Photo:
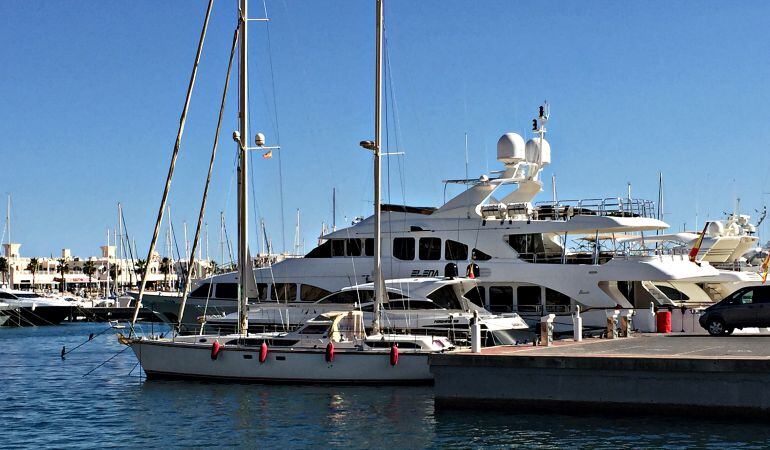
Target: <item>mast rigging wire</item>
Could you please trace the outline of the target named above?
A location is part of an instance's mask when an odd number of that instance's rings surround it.
[[[163,214],[166,206],[176,163],[181,145],[181,141],[197,73],[214,0],[209,0],[202,29],[200,35],[193,67],[188,86],[187,92],[178,130],[173,152],[161,201],[148,254],[147,261],[149,262],[154,252],[161,226]],[[130,331],[129,336],[134,335],[134,326],[137,320],[145,290],[147,277],[143,276],[141,281],[138,299],[137,299],[130,325]]]

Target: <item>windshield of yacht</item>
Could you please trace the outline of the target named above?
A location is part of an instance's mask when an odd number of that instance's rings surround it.
[[[18,298],[40,298],[40,296],[36,294],[30,293],[16,293],[18,294],[13,294]]]
[[[462,308],[461,304],[454,289],[453,285],[445,285],[427,295],[428,298],[444,309],[450,309],[461,310]]]
[[[445,309],[430,300],[416,299],[400,299],[398,300],[393,300],[383,303],[383,309],[388,310],[437,310]],[[359,308],[365,312],[373,312],[373,303],[369,303]]]

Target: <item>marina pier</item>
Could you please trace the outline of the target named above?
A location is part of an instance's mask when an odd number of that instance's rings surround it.
[[[551,347],[518,346],[486,348],[480,353],[460,352],[432,356],[430,362],[435,379],[436,408],[492,408],[530,413],[537,411],[570,414],[585,412],[672,414],[707,417],[770,417],[770,393],[767,389],[770,378],[770,335],[739,335],[719,338],[689,334],[671,335],[653,334],[614,340],[592,339],[581,342],[558,341]]]

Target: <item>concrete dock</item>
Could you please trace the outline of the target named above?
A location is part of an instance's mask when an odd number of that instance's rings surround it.
[[[487,348],[480,353],[454,352],[431,357],[431,369],[435,377],[436,406],[440,408],[500,408],[523,412],[544,411],[564,413],[593,412],[675,414],[706,416],[770,416],[770,335],[744,335],[720,337],[679,334],[675,335],[647,335],[615,340],[590,339],[582,342],[558,341],[551,347],[518,346]]]

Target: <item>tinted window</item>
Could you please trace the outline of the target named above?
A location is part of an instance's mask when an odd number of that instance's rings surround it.
[[[480,286],[476,286],[469,291],[464,294],[464,297],[469,300],[476,305],[481,307],[485,307],[484,302],[485,304],[485,288]]]
[[[331,241],[327,240],[327,241],[317,247],[310,252],[304,257],[308,258],[327,258],[331,257]]]
[[[373,290],[363,290],[361,289],[357,290],[353,289],[351,290],[342,291],[334,293],[319,301],[319,303],[330,303],[351,304],[359,302],[368,302],[372,300],[373,296]]]
[[[366,239],[365,240],[365,256],[373,256],[374,254],[374,239],[372,238],[368,238]]]
[[[14,299],[15,301],[16,297],[13,295],[8,293],[2,292],[0,292],[0,299]]]
[[[391,300],[388,302],[384,303],[384,308],[394,310],[416,310],[437,309],[441,308],[433,302],[424,300]],[[374,309],[371,307],[370,311]]]
[[[322,288],[306,284],[300,284],[300,300],[305,301],[316,301],[330,294],[330,292]]]
[[[568,312],[571,305],[571,301],[570,297],[558,291],[546,287],[545,299],[546,309],[547,312]]]
[[[403,260],[414,260],[415,252],[415,245],[414,238],[393,238],[393,256],[398,259]]]
[[[217,298],[223,298],[238,299],[238,285],[235,283],[215,283],[215,293]]]
[[[345,241],[341,239],[335,239],[333,240],[332,241],[332,256],[344,256],[345,254]]]
[[[749,288],[736,292],[733,296],[731,303],[734,304],[751,304],[753,299],[753,289]]]
[[[512,312],[513,294],[513,288],[509,286],[489,286],[489,310],[493,312]]]
[[[541,234],[520,234],[518,235],[506,235],[506,241],[510,247],[520,254],[544,253],[544,247],[543,240]]]
[[[427,295],[427,298],[431,299],[434,303],[443,308],[448,309],[462,309],[461,305],[455,291],[451,285],[446,285]]]
[[[274,300],[285,301],[292,301],[296,299],[296,295],[297,291],[296,284],[292,283],[277,283],[272,286],[272,297]]]
[[[212,295],[212,292],[210,292],[211,284],[209,283],[204,283],[192,291],[188,296],[195,297],[205,298]]]
[[[459,242],[451,240],[445,240],[445,260],[468,260],[468,246]]]
[[[346,239],[347,256],[361,256],[362,249],[361,246],[361,241],[358,239]]]
[[[419,259],[424,260],[439,260],[441,257],[441,238],[419,238]]]
[[[251,297],[249,297],[249,301],[259,300],[260,301],[267,300],[268,296],[268,290],[267,292],[268,285],[265,283],[257,283],[257,286],[258,296],[256,299]]]
[[[478,249],[474,248],[472,252],[472,259],[474,260],[481,261],[490,260],[491,256]]]
[[[517,303],[519,311],[538,311],[541,303],[541,290],[540,286],[519,286],[517,289]]]
[[[770,286],[759,286],[754,288],[753,303],[770,303]]]

